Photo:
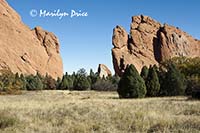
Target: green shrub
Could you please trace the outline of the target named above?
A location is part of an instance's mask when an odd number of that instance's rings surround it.
[[[117,84],[114,84],[109,80],[100,79],[96,81],[92,86],[92,90],[103,91],[116,91],[117,89]]]
[[[74,88],[74,90],[86,90],[90,89],[91,85],[89,79],[88,81],[86,70],[82,68],[82,69],[79,70],[76,75],[73,86]]]
[[[175,64],[172,63],[167,66],[167,72],[163,73],[165,74],[164,78],[160,78],[164,81],[161,81],[162,85],[161,83],[161,89],[160,94],[164,96],[171,96],[184,95],[185,93],[186,86],[185,81],[184,75],[180,73],[180,72],[177,68]]]
[[[185,91],[186,95],[192,95],[193,90],[198,90],[196,89],[200,88],[200,78],[197,76],[190,76],[192,77],[187,77],[187,86]]]
[[[160,86],[159,79],[157,74],[156,67],[154,66],[152,67],[150,66],[148,75],[146,79],[147,96],[152,96],[150,97],[158,96],[160,90]]]
[[[43,89],[48,90],[55,90],[56,88],[56,80],[52,78],[52,77],[47,74],[46,74],[45,78],[43,80]]]
[[[73,89],[73,81],[72,77],[68,75],[64,75],[62,79],[58,88],[57,89],[65,90],[69,90]],[[57,82],[58,82],[58,81],[57,80]]]
[[[0,73],[1,73],[0,78],[0,93],[3,94],[19,94],[22,92],[20,91],[23,87],[23,83],[20,79],[18,73],[17,74],[13,74],[10,70],[1,70]]]
[[[43,88],[43,84],[41,80],[38,76],[39,75],[33,76],[35,75],[30,75],[26,77],[27,84],[26,85],[27,90],[42,90]]]
[[[200,88],[197,89],[192,91],[192,98],[197,99],[199,99],[200,101]]]
[[[142,78],[146,81],[147,77],[148,77],[149,69],[148,70],[147,66],[143,66],[142,71],[141,69],[141,74],[140,74]]]
[[[68,81],[65,75],[63,75],[63,77],[61,81],[58,89],[64,90],[68,88]]]
[[[88,77],[84,77],[80,76],[81,77],[78,76],[74,83],[74,90],[86,90],[90,89],[90,83],[87,78]]]

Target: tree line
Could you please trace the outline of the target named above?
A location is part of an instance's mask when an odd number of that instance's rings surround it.
[[[98,73],[95,73],[91,68],[89,75],[84,68],[83,68],[71,74],[65,73],[62,77],[55,80],[51,76],[47,74],[44,76],[37,72],[36,75],[32,75],[15,74],[8,70],[0,70],[0,94],[17,94],[21,93],[21,90],[80,90],[78,91],[85,90],[110,91],[117,91],[120,98],[141,98],[145,97],[168,96],[191,95],[195,98],[200,98],[200,58],[190,58],[181,57],[177,58],[174,58],[167,61],[161,63],[158,68],[156,65],[148,67],[144,66],[139,74],[134,65],[127,66],[125,72],[121,78],[117,75],[106,77],[100,78]]]
[[[59,78],[56,80],[49,75],[43,76],[39,73],[37,71],[36,75],[31,74],[31,75],[18,74],[18,73],[14,74],[9,70],[1,70],[0,81],[0,93],[3,94],[17,94],[21,93],[21,90],[88,90],[109,91],[116,91],[117,89],[118,83],[120,78],[117,76],[113,76],[100,78],[98,73],[94,73],[92,69],[91,69],[89,74],[87,74],[86,70],[82,68],[75,73],[71,74],[65,73],[62,78]]]
[[[140,74],[139,74],[134,65],[131,65],[127,66],[125,71],[122,77],[119,82],[117,91],[119,95],[120,98],[141,98],[145,97],[166,96],[192,95],[195,98],[200,98],[200,58],[193,58],[177,57],[161,63],[159,67],[156,66],[156,65],[148,67],[144,66],[142,69]]]

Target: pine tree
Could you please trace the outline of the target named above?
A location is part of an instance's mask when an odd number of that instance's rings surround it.
[[[148,75],[149,69],[148,70],[147,66],[143,66],[142,71],[141,69],[141,74],[140,74],[142,78],[146,81]]]
[[[27,90],[42,90],[43,88],[43,83],[39,77],[38,75],[33,76],[35,75],[30,75],[26,77],[27,84],[26,85]]]
[[[46,74],[46,75],[43,82],[43,86],[45,86],[44,89],[48,90],[52,90],[56,89],[56,82],[50,75]]]
[[[161,88],[161,95],[169,96],[184,95],[185,91],[186,88],[184,74],[183,76],[174,64],[169,64],[167,70],[163,85]]]
[[[12,93],[10,92],[15,91],[15,87],[14,89],[13,84],[15,80],[15,75],[9,70],[3,70],[5,69],[1,70],[1,76],[0,77],[2,82],[1,86],[2,86],[1,90],[4,92]]]
[[[147,94],[147,96],[152,96],[150,97],[157,96],[158,96],[160,89],[160,85],[158,75],[156,70],[156,66],[154,64],[153,68],[152,66],[150,66],[148,75],[146,79]]]
[[[90,69],[90,73],[88,77],[89,83],[90,81],[91,86],[96,83],[97,79],[98,79],[98,75],[94,73],[92,69]]]
[[[68,81],[65,75],[63,75],[63,77],[59,87],[59,89],[63,90],[67,89],[68,85]]]
[[[61,89],[59,88],[62,81],[60,77],[58,77],[56,83],[56,89]]]
[[[74,89],[77,90],[85,90],[90,89],[91,85],[90,87],[90,82],[88,80],[86,70],[82,68],[83,69],[81,69],[77,72],[76,77],[74,83]]]
[[[18,90],[22,90],[24,86],[23,87],[23,83],[21,79],[20,78],[18,73],[16,73],[12,83],[12,88]]]
[[[119,82],[118,87],[118,91],[117,89],[120,98],[141,98],[145,97],[146,93],[146,88],[145,83],[141,76],[139,74],[134,65],[131,64],[130,66],[127,66],[123,75]]]
[[[36,87],[35,85],[36,90],[42,90],[43,88],[43,83],[41,79],[37,74],[36,76],[34,76],[35,81],[36,83]]]
[[[73,88],[73,77],[69,75],[66,77],[66,78],[68,82],[67,88],[66,89],[72,90]]]
[[[26,90],[27,89],[26,86],[27,82],[26,84],[26,79],[24,75],[22,74],[20,74],[20,80],[21,80],[23,85],[22,90]]]

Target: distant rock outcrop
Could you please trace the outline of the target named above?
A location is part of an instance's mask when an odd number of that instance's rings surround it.
[[[99,75],[101,78],[105,77],[105,78],[109,76],[112,76],[112,73],[111,72],[106,65],[102,64],[99,64],[98,71]]]
[[[183,56],[190,57],[200,57],[200,41],[194,38],[186,33],[182,31],[178,28],[165,24],[163,25],[149,17],[141,15],[142,16],[136,16],[132,17],[131,29],[129,35],[125,30],[125,29],[120,26],[116,26],[113,31],[112,44],[113,42],[114,47],[112,50],[113,63],[116,74],[120,76],[123,74],[124,70],[128,64],[134,64],[139,72],[144,65],[149,66],[149,65],[158,64],[162,61],[175,57]]]
[[[37,27],[31,30],[22,22],[20,16],[9,6],[5,0],[1,0],[0,3],[0,69],[8,69],[15,73],[17,72],[27,74],[36,74],[37,71],[43,75],[47,73],[54,78],[61,77],[63,74],[63,66],[62,61],[59,50],[59,44],[58,40],[54,34],[46,31],[39,27]]]

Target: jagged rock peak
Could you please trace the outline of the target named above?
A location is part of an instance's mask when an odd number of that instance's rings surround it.
[[[99,64],[98,71],[99,75],[101,78],[105,77],[105,78],[109,76],[112,76],[112,74],[110,70],[107,66],[103,64]]]
[[[133,16],[132,21],[130,27],[130,31],[129,35],[121,26],[116,26],[113,31],[112,43],[114,47],[112,50],[113,63],[115,72],[120,76],[123,74],[124,70],[128,64],[134,64],[139,72],[144,65],[148,66],[151,65],[158,64],[162,61],[175,57],[179,56],[196,57],[200,57],[200,41],[194,38],[185,32],[176,27],[165,24],[163,25],[150,17],[141,15],[137,16]]]

